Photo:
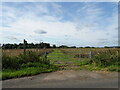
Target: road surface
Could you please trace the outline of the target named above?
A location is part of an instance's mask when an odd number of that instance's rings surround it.
[[[49,73],[45,73],[33,76],[26,77],[20,78],[15,79],[3,80],[2,84],[2,88],[118,88],[118,73],[116,72],[112,72],[96,71],[90,71],[80,70],[76,71],[72,70],[65,70],[61,71],[53,72]]]

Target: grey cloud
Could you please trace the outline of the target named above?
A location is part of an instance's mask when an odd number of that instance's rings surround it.
[[[11,26],[3,24],[2,26],[5,27],[11,27]]]
[[[6,36],[5,38],[12,40],[14,40],[18,41],[19,39],[15,37],[11,36]]]
[[[118,27],[117,27],[115,28],[114,29],[114,30],[118,30]]]
[[[103,41],[107,41],[109,39],[101,38],[96,40]]]
[[[45,34],[48,33],[44,30],[35,30],[34,32],[38,34]]]
[[[109,40],[104,38],[99,38],[101,39],[96,39],[98,40],[97,43],[99,45],[104,45],[109,44],[110,41]]]
[[[98,45],[102,45],[110,43],[107,41],[100,41],[102,42],[97,42]]]
[[[106,33],[106,35],[110,35],[110,33]]]
[[[96,39],[98,40],[97,43],[99,45],[107,45],[111,43],[111,40],[104,38],[98,38],[100,39]]]

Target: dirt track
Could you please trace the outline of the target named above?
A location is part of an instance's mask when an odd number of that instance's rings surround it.
[[[111,72],[97,71],[93,71],[77,70],[78,71],[70,70],[62,70],[64,71],[59,71],[50,73],[46,73],[33,76],[26,77],[22,78],[14,79],[4,80],[2,83],[3,88],[62,88],[60,87],[65,88],[79,88],[77,87],[82,88],[117,88],[118,86],[118,73],[116,72]]]

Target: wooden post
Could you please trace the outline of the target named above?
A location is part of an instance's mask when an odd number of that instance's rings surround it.
[[[45,63],[47,63],[47,59],[46,61],[47,57],[46,50],[44,54],[44,59]]]
[[[2,51],[0,51],[0,71],[2,71]]]
[[[25,43],[26,45],[26,40],[24,38],[24,58],[26,55],[26,50]]]
[[[117,52],[117,57],[119,55],[119,51],[117,49],[116,54]]]
[[[118,50],[116,51],[117,57],[118,59],[119,56],[119,51]]]
[[[81,57],[80,58],[81,54],[79,53],[79,60]]]
[[[91,60],[92,56],[92,51],[90,51],[89,53],[89,57]]]
[[[46,49],[44,48],[46,48],[44,43],[43,43],[44,55],[44,63],[46,63]]]

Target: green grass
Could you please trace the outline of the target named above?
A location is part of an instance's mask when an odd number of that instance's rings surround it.
[[[61,64],[56,64],[54,63],[59,61],[62,62],[71,62],[75,65],[79,65],[78,66],[82,65],[86,65],[89,59],[87,58],[83,58],[79,59],[73,58],[74,57],[63,53],[59,50],[54,50],[53,52],[48,55],[48,58],[52,64],[59,65],[67,65],[65,63]]]
[[[67,61],[68,63],[68,60],[71,61],[71,58],[69,56],[62,53],[58,50],[54,50],[54,52],[53,52],[48,55],[48,59],[51,60],[51,64],[52,63],[56,61],[61,61],[66,62]]]
[[[78,67],[77,70],[81,70],[81,69],[93,71],[93,70],[100,71],[98,70],[107,71],[120,71],[120,68],[117,68],[120,66],[116,65],[112,65],[104,67],[102,66],[96,65],[92,63],[90,63],[90,59],[88,58],[79,58],[81,59],[75,58],[71,55],[65,54],[61,52],[62,51],[55,49],[57,50],[55,50],[51,53],[48,55],[48,59],[52,62],[51,63],[56,65],[57,66],[64,66],[69,64],[67,63],[68,64],[62,63],[59,64],[59,63],[56,64],[55,62],[59,62],[57,61],[64,62],[72,62],[73,64],[78,66],[79,68]],[[72,69],[76,69],[76,68],[66,67]]]
[[[0,71],[0,80],[2,80],[2,71]]]
[[[40,64],[36,62],[37,63],[30,63],[27,65],[23,65],[23,68],[22,68],[18,70],[13,70],[7,69],[2,72],[2,79],[5,80],[6,79],[17,78],[25,76],[30,76],[42,73],[55,71],[59,68],[53,65]]]
[[[115,71],[120,72],[120,67],[117,65],[112,65],[106,68],[108,69],[106,70],[111,71]]]
[[[26,53],[26,56],[23,55],[25,54],[23,54],[16,56],[9,56],[3,55],[2,58],[2,73],[0,73],[0,78],[2,77],[3,80],[8,79],[21,77],[26,76],[36,75],[37,74],[47,72],[55,71],[59,69],[57,66],[50,64],[48,59],[47,58],[43,59],[43,57],[38,53],[30,51]]]
[[[25,63],[21,64],[19,69],[10,69],[6,68],[1,72],[0,73],[0,78],[2,77],[3,80],[8,79],[21,77],[25,76],[29,76],[38,74],[42,73],[56,71],[61,69],[57,67],[60,66],[65,66],[72,64],[77,66],[80,68],[71,68],[71,66],[68,66],[67,68],[75,70],[80,70],[82,69],[89,70],[93,71],[91,70],[97,70],[112,71],[120,71],[120,68],[118,68],[118,65],[112,65],[104,67],[89,63],[90,60],[87,58],[81,58],[79,59],[75,58],[71,55],[65,54],[63,53],[59,50],[55,49],[51,54],[50,52],[47,56],[47,59],[50,60],[50,64],[41,63],[36,61],[37,62],[33,62]],[[63,63],[54,63],[56,62],[65,62]],[[69,63],[70,61],[70,64]]]
[[[93,71],[113,71],[120,72],[120,67],[119,69],[117,65],[113,65],[106,67],[94,66],[96,65],[90,64],[92,65],[89,64],[87,65],[81,65],[80,68],[81,69]]]
[[[67,62],[71,62],[75,64],[77,64],[81,61],[80,60],[76,60],[76,59],[69,55],[67,55],[63,53],[59,50],[55,50],[47,56],[51,63],[58,62],[56,61]]]

